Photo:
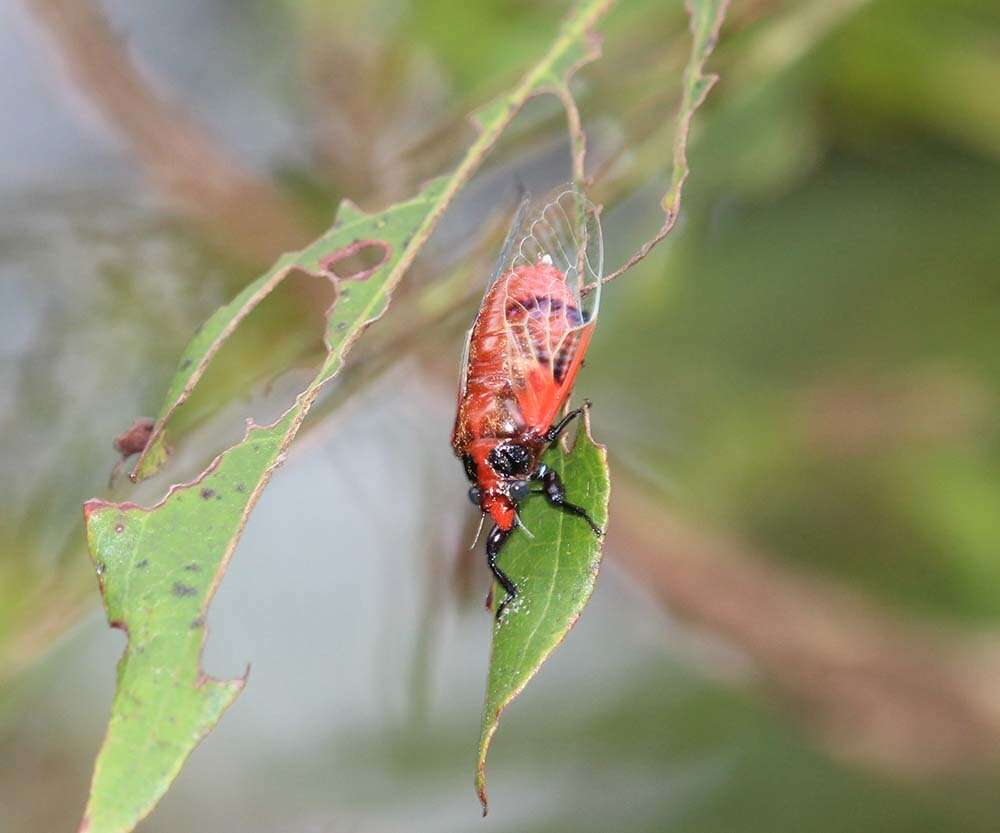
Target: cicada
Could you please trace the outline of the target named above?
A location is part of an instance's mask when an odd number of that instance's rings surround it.
[[[494,524],[486,539],[486,555],[490,570],[508,595],[495,610],[498,617],[519,591],[497,562],[503,545],[519,523],[519,504],[534,494],[543,495],[553,507],[582,519],[598,536],[603,532],[583,508],[569,501],[558,473],[540,462],[543,453],[589,404],[564,412],[592,336],[598,312],[603,261],[603,243],[598,210],[576,187],[565,187],[533,209],[529,200],[522,202],[466,342],[452,445],[471,484],[469,498]]]

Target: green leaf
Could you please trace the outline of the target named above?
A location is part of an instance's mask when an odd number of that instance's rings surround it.
[[[488,806],[486,787],[486,758],[503,709],[520,693],[576,622],[593,591],[601,560],[603,542],[584,521],[548,505],[544,498],[538,495],[524,503],[520,518],[535,537],[530,538],[520,529],[507,542],[501,554],[501,566],[518,587],[518,594],[495,622],[475,781],[485,816]],[[561,475],[569,500],[583,507],[600,527],[605,528],[610,484],[605,449],[592,440],[586,421],[579,429],[573,450],[567,455],[556,443],[542,460]],[[493,599],[503,599],[505,590],[494,584]]]
[[[341,205],[337,222],[324,236],[298,252],[284,255],[271,270],[250,285],[206,322],[184,351],[149,440],[131,476],[136,480],[150,476],[169,462],[166,428],[172,415],[188,399],[213,357],[246,316],[295,270],[335,283],[338,298],[327,316],[326,337],[328,353],[317,374],[279,421],[267,426],[250,425],[242,442],[222,453],[193,483],[172,487],[163,500],[151,508],[93,500],[85,508],[88,542],[103,592],[109,622],[128,634],[106,738],[96,761],[91,790],[81,829],[94,833],[126,833],[158,802],[197,743],[208,733],[245,684],[245,680],[217,681],[206,677],[200,666],[206,612],[254,504],[284,455],[321,388],[339,372],[347,352],[366,327],[381,317],[396,286],[458,191],[464,186],[525,102],[541,92],[554,92],[569,106],[569,73],[598,55],[591,29],[610,8],[611,0],[581,2],[562,27],[551,48],[510,93],[475,116],[481,132],[453,173],[427,184],[414,198],[369,216],[347,201]],[[327,267],[360,243],[367,241],[383,250],[384,259],[372,273],[356,279],[338,279]]]

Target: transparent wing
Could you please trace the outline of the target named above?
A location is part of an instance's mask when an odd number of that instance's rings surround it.
[[[522,198],[516,210],[510,227],[506,236],[493,272],[487,284],[486,293],[492,287],[498,278],[508,270],[520,244],[526,232],[531,204],[531,197],[525,194]]]
[[[599,306],[603,258],[603,244],[598,209],[579,190],[568,186],[557,191],[531,215],[503,273],[508,373],[516,388],[518,402],[524,421],[538,427],[546,427],[568,396],[591,334]],[[595,286],[589,293],[584,290],[589,285]]]
[[[517,390],[527,420],[544,419],[554,400],[565,399],[589,337],[588,327],[596,319],[600,298],[600,281],[603,271],[603,243],[598,208],[574,186],[562,186],[545,199],[533,203],[528,197],[521,200],[486,291],[480,316],[488,305],[499,303],[504,311],[506,374]],[[460,399],[466,394],[472,331],[467,334],[461,364]],[[589,292],[584,289],[589,285],[596,287]]]
[[[460,380],[458,397],[460,401],[465,396],[467,385],[469,369],[468,367],[471,341],[474,328],[470,328],[467,332],[465,337],[463,350],[460,363]]]
[[[563,274],[566,285],[579,301],[577,305],[582,317],[581,326],[592,322],[598,313],[604,259],[603,240],[598,209],[585,195],[573,186],[565,186],[557,190],[531,217],[525,225],[525,230],[510,258],[509,268],[534,265],[547,259]],[[585,293],[583,288],[592,284],[596,286],[591,292]]]
[[[531,204],[530,198],[521,189],[522,197],[515,212],[511,225],[506,236],[494,269],[486,285],[484,296],[488,295],[496,282],[510,267],[511,260],[516,252],[517,247],[524,235]],[[466,334],[460,365],[460,375],[459,400],[465,395],[467,383],[469,356],[474,325]]]

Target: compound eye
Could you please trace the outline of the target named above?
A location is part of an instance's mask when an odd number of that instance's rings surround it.
[[[474,486],[469,489],[468,494],[469,499],[472,504],[478,507],[481,505],[482,491],[478,486]]]
[[[519,502],[525,499],[530,493],[530,485],[528,481],[524,480],[519,480],[511,483],[509,487],[509,494],[512,499]]]

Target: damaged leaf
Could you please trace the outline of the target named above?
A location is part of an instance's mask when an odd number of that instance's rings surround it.
[[[642,259],[673,230],[679,213],[683,187],[689,172],[687,148],[693,117],[718,79],[717,75],[704,73],[705,65],[715,47],[728,5],[729,0],[687,0],[686,5],[692,39],[691,52],[683,74],[682,97],[675,119],[675,129],[672,153],[672,167],[670,185],[660,204],[664,214],[664,223],[653,237],[645,243],[620,267],[602,279],[602,283],[607,283],[622,275]]]
[[[325,262],[358,237],[378,236],[392,254],[368,278],[338,285],[337,301],[328,315],[325,338],[329,352],[316,377],[278,421],[270,426],[250,425],[242,442],[220,455],[194,483],[173,487],[162,502],[151,508],[92,500],[85,507],[88,540],[111,624],[125,629],[130,640],[119,666],[118,683],[106,738],[95,765],[91,793],[81,829],[92,833],[129,830],[156,805],[190,753],[241,690],[244,680],[219,682],[205,677],[200,666],[206,611],[249,514],[323,384],[337,373],[353,340],[386,310],[392,267],[398,265],[406,245],[439,202],[444,180],[430,183],[418,197],[371,216],[349,206],[328,234],[296,255],[286,255],[268,275],[253,284],[256,294],[269,292],[292,268],[322,276]],[[226,329],[225,321],[246,317],[228,306],[213,316],[211,330]],[[206,326],[194,341],[201,343]]]

